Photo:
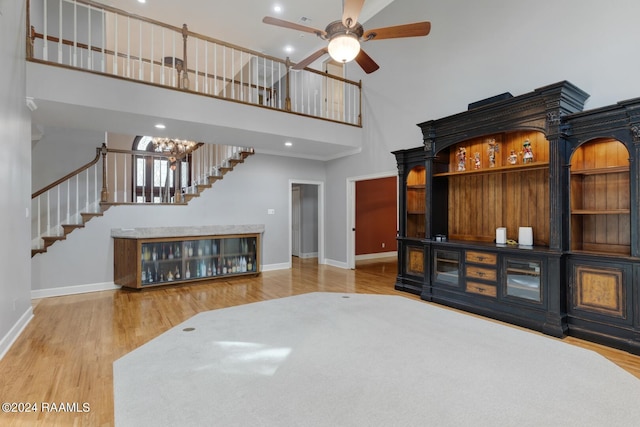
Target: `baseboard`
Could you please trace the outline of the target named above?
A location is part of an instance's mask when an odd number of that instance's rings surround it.
[[[103,283],[99,283],[83,285],[69,286],[57,288],[53,288],[38,290],[31,290],[31,298],[34,299],[52,297],[77,294],[120,289],[120,286],[115,285],[113,282],[105,282]]]
[[[316,258],[318,257],[318,253],[316,252],[312,252],[314,253],[300,253],[299,258],[307,259],[310,258]]]
[[[356,255],[355,258],[356,261],[365,260],[369,260],[381,258],[397,257],[397,251],[388,251],[390,252],[385,252],[366,254]]]
[[[262,272],[268,271],[281,270],[290,269],[291,267],[291,263],[278,263],[280,264],[275,264],[263,265],[261,269]]]
[[[29,307],[25,312],[14,325],[5,336],[0,339],[0,360],[4,357],[15,341],[20,335],[24,329],[26,327],[33,317],[33,310],[30,305]]]
[[[342,262],[326,258],[328,259],[325,260],[325,264],[335,267],[344,269],[348,269],[348,266],[346,262]]]

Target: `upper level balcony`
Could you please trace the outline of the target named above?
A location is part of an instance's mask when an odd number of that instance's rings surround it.
[[[179,27],[149,19],[98,3],[85,0],[27,0],[27,95],[33,99],[33,119],[36,124],[63,126],[136,134],[159,134],[152,126],[159,121],[171,123],[172,136],[213,143],[254,146],[257,152],[284,154],[283,143],[289,139],[297,145],[296,155],[324,160],[359,152],[361,141],[361,83],[307,68],[298,71],[292,70],[290,61],[272,57],[189,31],[187,24]]]

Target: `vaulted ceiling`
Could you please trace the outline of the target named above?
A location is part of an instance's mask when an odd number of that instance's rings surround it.
[[[272,56],[280,58],[290,57],[293,62],[297,62],[324,45],[324,42],[312,34],[280,28],[261,23],[264,16],[271,16],[323,30],[328,23],[340,19],[342,15],[342,0],[181,0],[148,0],[144,3],[134,0],[105,0],[101,3],[176,26],[186,24],[191,31]],[[394,0],[366,0],[359,21],[365,22]],[[284,50],[289,45],[293,50],[289,53]],[[280,6],[281,12],[274,11],[274,6]]]

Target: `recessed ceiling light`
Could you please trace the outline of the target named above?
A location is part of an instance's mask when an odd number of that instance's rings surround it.
[[[294,144],[293,143],[289,141],[288,141],[284,143],[285,146],[290,147]]]
[[[139,3],[146,3],[146,0],[138,0]]]
[[[274,5],[273,7],[273,11],[277,13],[283,12],[282,11],[282,7],[279,5]]]
[[[155,128],[160,129],[164,129],[167,127],[163,124],[159,123],[155,125]]]
[[[285,45],[284,51],[288,53],[292,53],[294,50],[292,46],[288,45],[286,47]]]

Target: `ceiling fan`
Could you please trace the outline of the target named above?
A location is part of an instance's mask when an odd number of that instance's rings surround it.
[[[381,28],[365,31],[362,25],[357,21],[365,0],[343,0],[343,18],[328,24],[325,30],[321,30],[272,17],[263,17],[263,23],[315,34],[322,39],[330,41],[327,46],[317,51],[293,66],[293,70],[301,70],[327,53],[336,61],[344,63],[355,60],[366,73],[372,73],[380,67],[374,60],[361,49],[360,43],[375,40],[410,37],[425,36],[429,34],[431,25],[429,21]]]

